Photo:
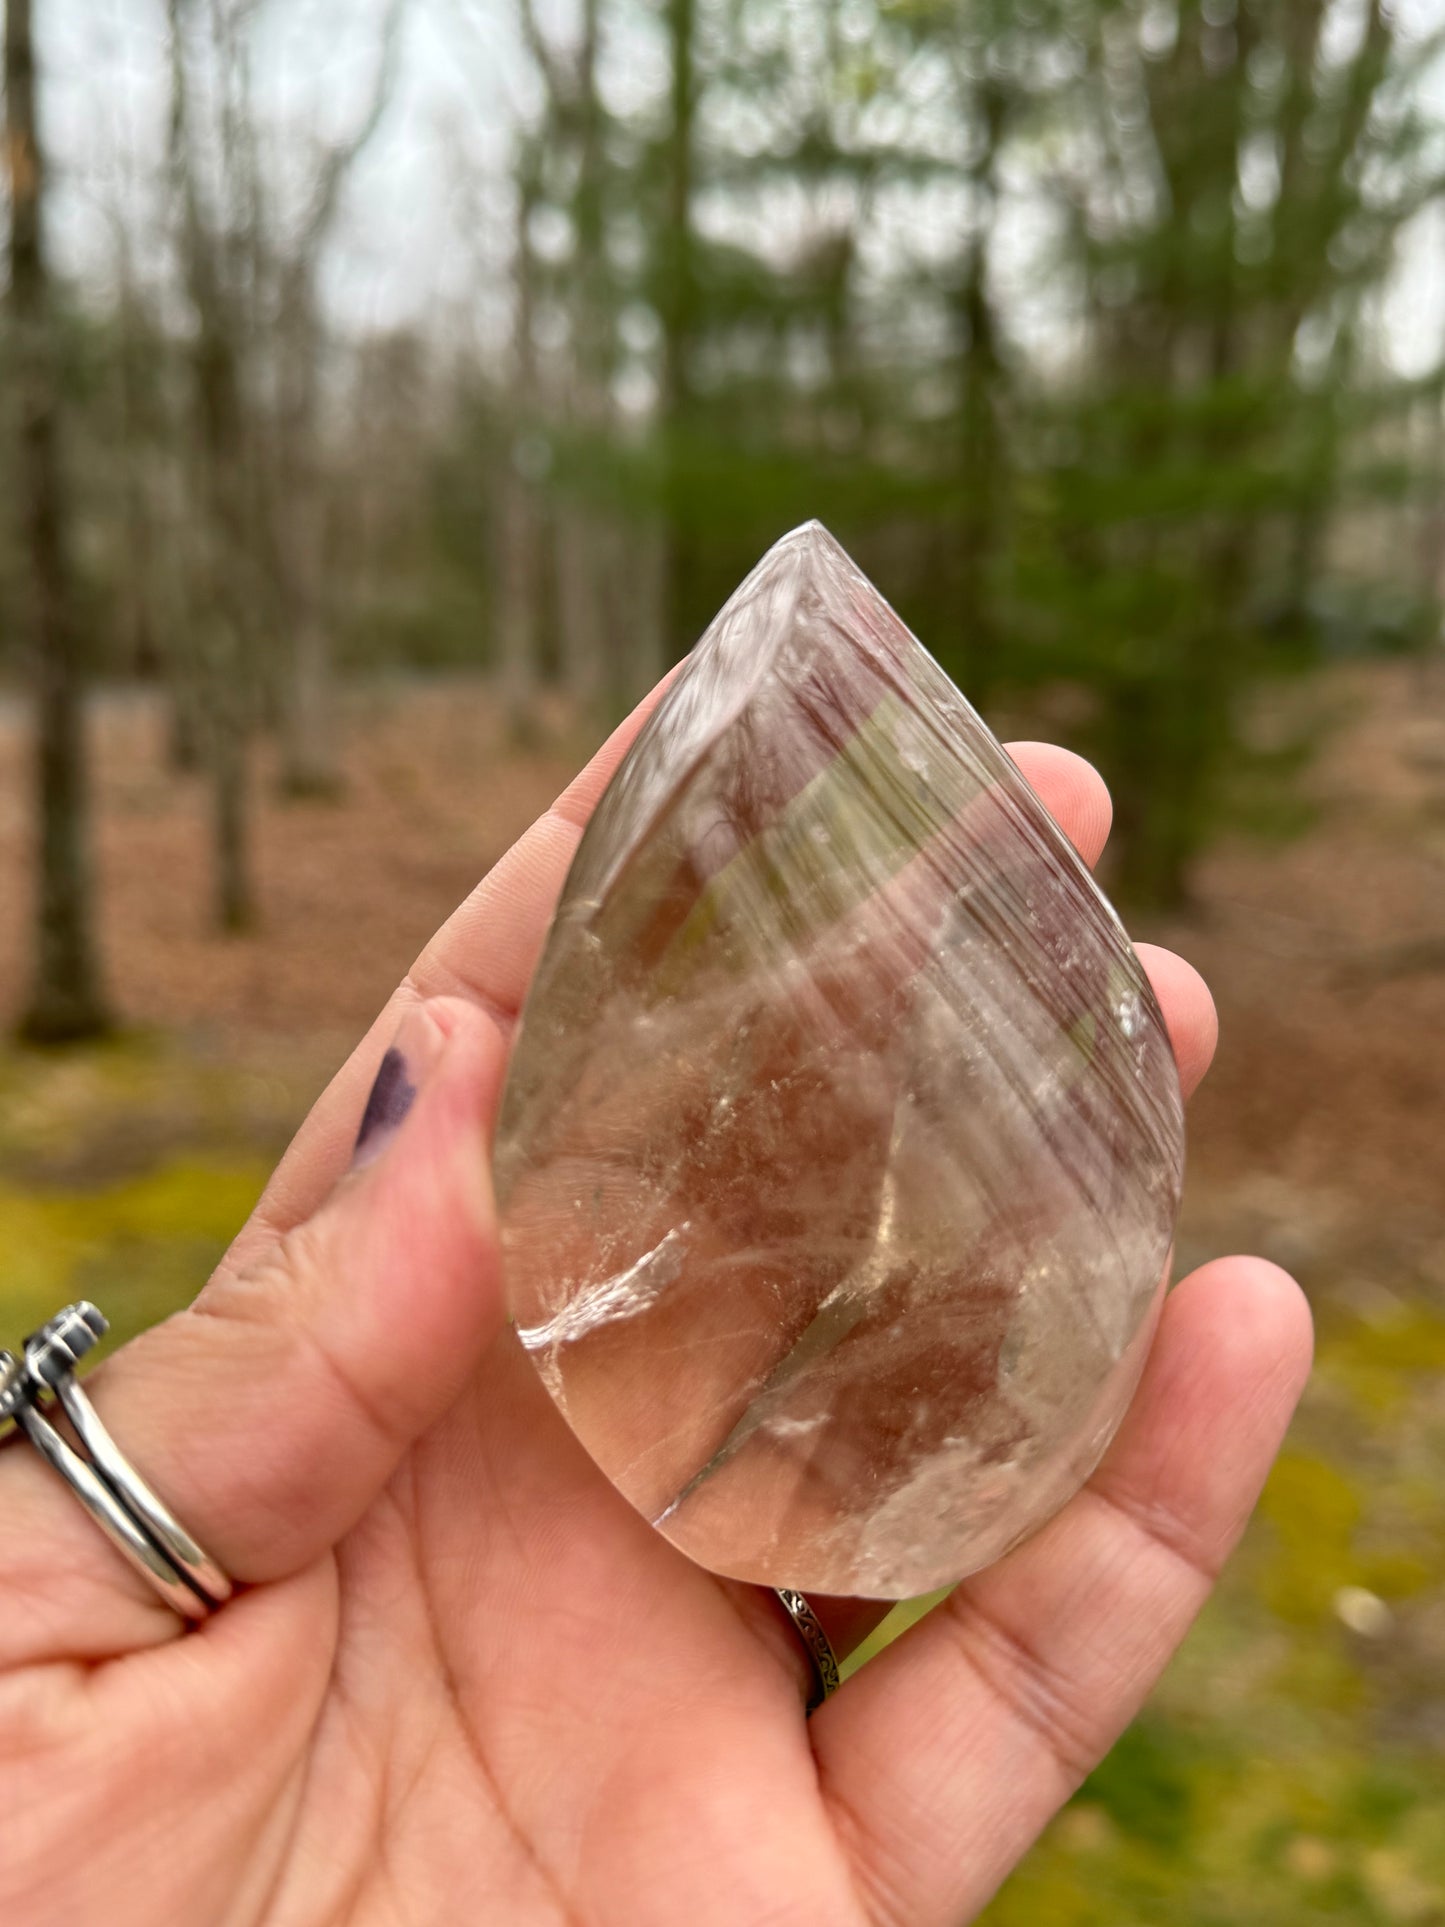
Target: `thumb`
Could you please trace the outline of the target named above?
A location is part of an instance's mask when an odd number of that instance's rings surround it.
[[[504,1318],[487,1146],[505,1063],[506,1043],[486,1013],[463,999],[435,998],[405,1015],[363,1116],[355,1165],[322,1208],[237,1275],[223,1268],[191,1307],[123,1348],[86,1385],[121,1449],[199,1540],[240,1583],[282,1579],[317,1559],[357,1522],[414,1440],[452,1404]],[[28,1453],[10,1453],[4,1465],[6,1509],[46,1507],[20,1539],[35,1547],[47,1570],[44,1647],[68,1652],[122,1649],[139,1637],[135,1607],[154,1629],[175,1621],[152,1612],[144,1589],[61,1487]],[[9,1556],[0,1564],[0,1594],[7,1594],[0,1664],[38,1656],[10,1605],[36,1596]],[[111,1613],[108,1638],[95,1613],[94,1582],[132,1598],[121,1637]],[[74,1624],[58,1643],[56,1569],[73,1576]]]

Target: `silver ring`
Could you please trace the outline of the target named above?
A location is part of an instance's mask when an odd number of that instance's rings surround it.
[[[776,1594],[792,1622],[808,1652],[814,1671],[814,1687],[807,1704],[807,1712],[811,1713],[838,1689],[840,1682],[839,1665],[829,1638],[812,1606],[802,1593],[795,1590],[776,1588]]]
[[[103,1336],[109,1324],[95,1306],[83,1301],[63,1309],[24,1342],[23,1360],[0,1352],[0,1423],[13,1418],[49,1465],[62,1476],[115,1547],[176,1612],[188,1619],[202,1619],[232,1595],[232,1583],[218,1563],[206,1553],[125,1457],[73,1376],[75,1365]],[[88,1457],[76,1451],[52,1425],[37,1401],[46,1393],[54,1393]]]

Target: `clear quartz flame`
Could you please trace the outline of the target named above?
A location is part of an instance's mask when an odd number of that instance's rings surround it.
[[[600,803],[572,866],[525,1009],[510,1069],[495,1153],[508,1289],[518,1329],[561,1413],[620,1491],[683,1551],[714,1571],[768,1585],[888,1598],[928,1592],[992,1560],[1062,1505],[1095,1465],[1131,1397],[1152,1330],[1182,1185],[1183,1139],[1178,1079],[1156,1002],[1117,916],[992,734],[836,542],[815,522],[779,541],[725,606],[653,714]]]

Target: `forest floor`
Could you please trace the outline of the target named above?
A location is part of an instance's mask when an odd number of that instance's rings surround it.
[[[1152,1705],[990,1909],[992,1927],[1410,1922],[1445,1924],[1445,839],[1445,690],[1414,665],[1349,667],[1279,694],[1256,718],[1263,743],[1324,722],[1324,744],[1302,781],[1310,819],[1290,835],[1228,837],[1206,861],[1187,917],[1133,921],[1135,935],[1172,944],[1205,972],[1220,1005],[1221,1041],[1215,1068],[1192,1108],[1181,1262],[1239,1248],[1263,1251],[1300,1275],[1317,1310],[1320,1361],[1302,1412],[1240,1557]],[[166,768],[160,709],[144,694],[106,697],[96,715],[101,925],[112,992],[127,1029],[112,1045],[56,1057],[0,1050],[0,1323],[20,1331],[70,1296],[96,1296],[131,1330],[193,1293],[241,1219],[295,1123],[432,929],[564,782],[586,749],[583,731],[561,728],[531,752],[506,748],[485,690],[473,683],[371,684],[348,698],[346,788],[338,802],[283,803],[268,767],[257,768],[256,853],[261,913],[256,933],[226,940],[209,933],[205,787]],[[21,714],[0,710],[0,1012],[18,1009],[28,962],[27,787]]]

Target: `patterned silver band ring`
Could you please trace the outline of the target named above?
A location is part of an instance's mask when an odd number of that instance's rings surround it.
[[[0,1351],[0,1425],[12,1419],[43,1458],[65,1481],[115,1547],[177,1613],[190,1620],[204,1618],[231,1595],[233,1585],[218,1563],[206,1553],[125,1457],[73,1376],[74,1367],[107,1331],[107,1321],[95,1306],[83,1301],[64,1309],[25,1341],[21,1357]],[[77,1451],[52,1424],[41,1401],[48,1393],[55,1397],[84,1449]]]
[[[807,1650],[813,1666],[814,1686],[808,1700],[807,1711],[811,1713],[839,1688],[840,1680],[838,1662],[827,1634],[805,1595],[795,1590],[776,1588],[776,1594],[792,1622]]]

